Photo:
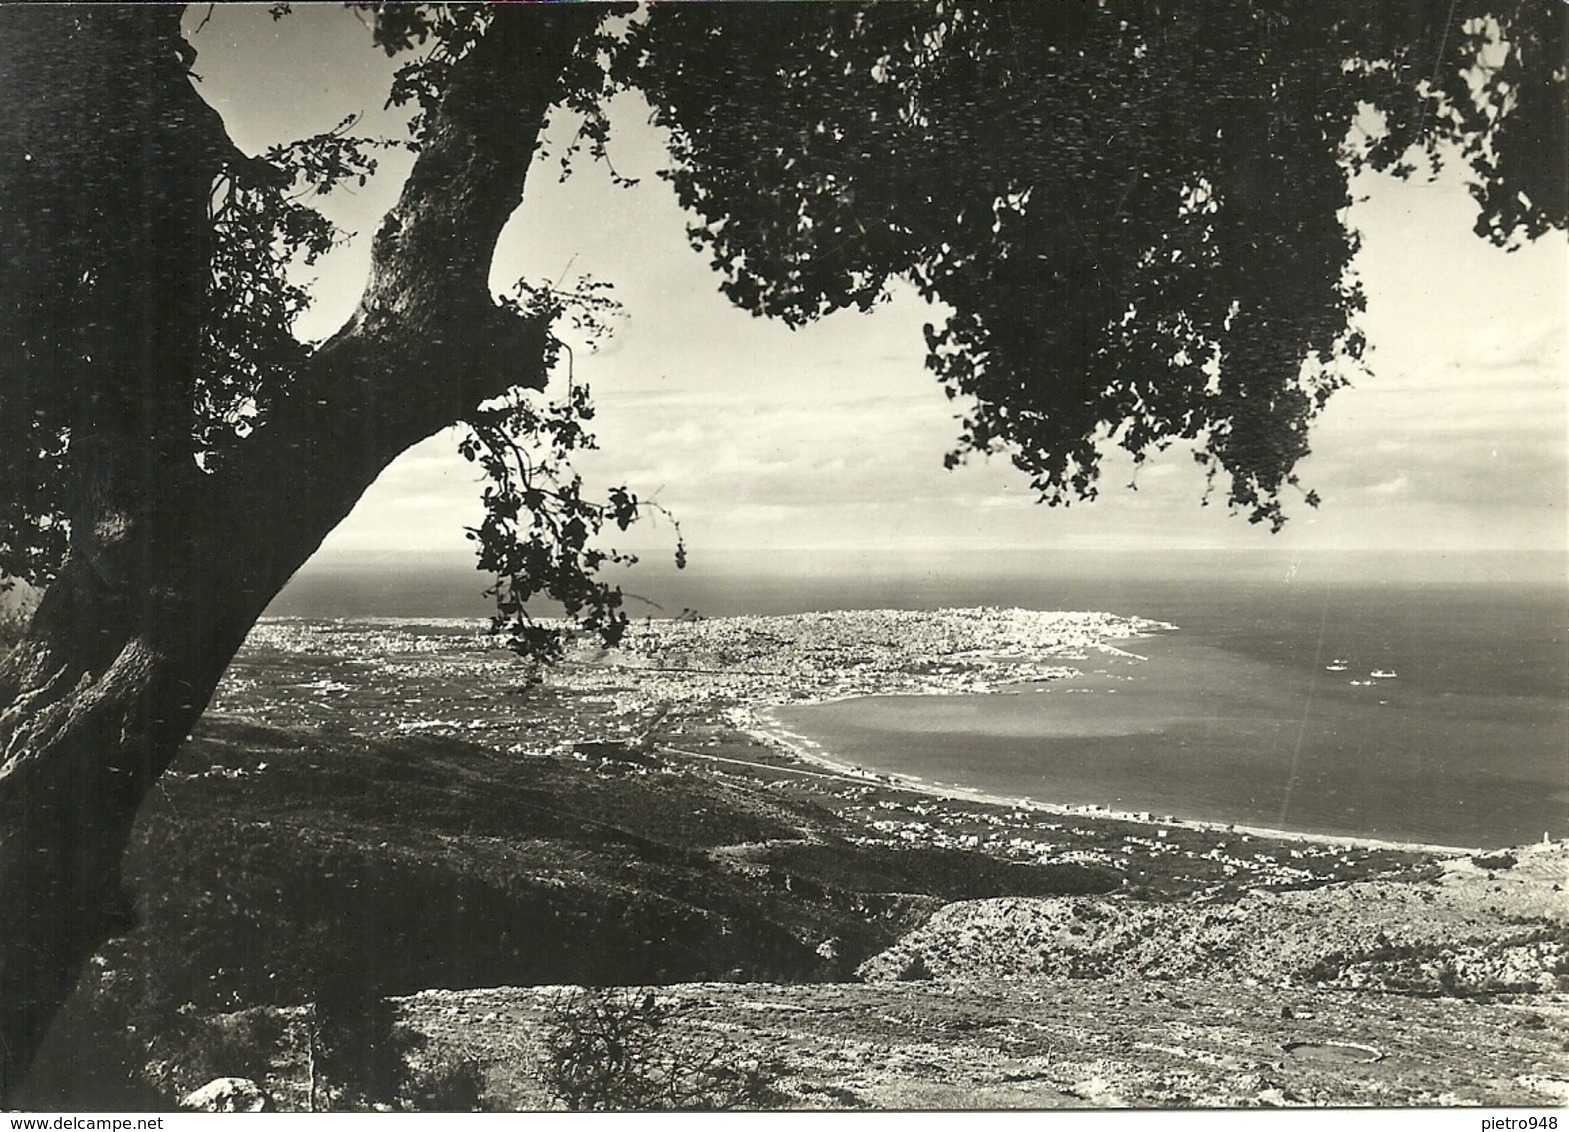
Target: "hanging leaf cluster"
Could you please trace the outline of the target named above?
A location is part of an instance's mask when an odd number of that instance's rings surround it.
[[[467,535],[478,547],[478,568],[497,577],[491,592],[498,606],[491,625],[519,655],[544,662],[558,659],[572,633],[566,624],[534,617],[528,605],[541,596],[556,604],[573,623],[610,645],[619,642],[629,625],[621,591],[599,575],[605,565],[633,565],[637,556],[598,546],[597,539],[609,525],[623,532],[650,510],[667,515],[658,504],[642,500],[624,486],[612,487],[603,499],[586,496],[582,477],[571,467],[574,453],[597,447],[590,426],[595,414],[588,387],[575,379],[571,347],[554,335],[547,344],[546,366],[563,372],[567,392],[560,399],[538,403],[528,390],[518,389],[470,414],[459,452],[478,466],[489,481],[483,490],[484,520]],[[518,317],[571,325],[575,337],[593,346],[607,334],[618,306],[608,295],[609,284],[583,279],[572,290],[522,283],[501,304]],[[676,563],[683,567],[686,553],[677,528]]]
[[[255,430],[269,401],[284,391],[309,350],[292,332],[296,319],[310,306],[310,293],[296,278],[298,268],[309,267],[350,235],[339,230],[308,202],[343,185],[363,187],[377,170],[376,152],[397,143],[352,135],[357,119],[351,115],[323,134],[273,147],[256,160],[229,163],[213,186],[211,214],[215,237],[206,319],[203,328],[202,372],[195,391],[195,441],[208,471],[216,467],[225,449]]]
[[[188,108],[148,106],[97,85],[103,72],[69,52],[41,56],[39,77],[56,96],[13,117],[0,177],[0,209],[8,216],[0,242],[8,266],[0,299],[0,346],[9,363],[0,400],[0,576],[42,585],[54,578],[70,544],[73,516],[90,509],[99,486],[118,477],[177,477],[197,466],[214,471],[224,450],[248,434],[305,355],[290,329],[308,298],[290,276],[291,264],[314,261],[336,237],[308,200],[351,178],[362,182],[374,170],[373,143],[349,135],[352,123],[250,159],[236,153],[212,118],[208,132],[190,128]],[[38,18],[71,21],[82,51],[109,49],[145,69],[189,68],[195,57],[179,35],[178,11],[165,19],[107,7],[87,21],[64,10]],[[145,154],[172,150],[184,155],[178,163],[147,162]],[[192,215],[207,215],[211,226],[191,233]],[[149,303],[147,280],[157,280],[156,303]]]
[[[634,564],[636,556],[600,547],[597,540],[609,525],[623,532],[639,518],[665,509],[619,485],[602,498],[590,498],[571,462],[574,453],[596,447],[589,425],[595,413],[587,385],[574,379],[572,351],[561,337],[551,336],[544,360],[546,371],[564,370],[567,392],[560,400],[542,402],[521,387],[471,413],[458,451],[485,474],[484,520],[466,533],[476,545],[478,570],[495,576],[492,627],[520,655],[542,661],[558,659],[573,631],[565,623],[536,616],[529,607],[543,598],[564,613],[570,623],[609,644],[619,641],[628,624],[621,591],[601,577],[604,566]],[[413,54],[395,74],[388,104],[418,106],[410,125],[411,145],[417,149],[428,118],[439,102],[453,67],[482,36],[494,15],[487,4],[365,4],[375,17],[375,41],[388,55]],[[540,123],[538,159],[555,158],[564,179],[579,156],[608,162],[609,121],[603,107],[616,90],[608,61],[621,43],[602,23],[579,42],[562,80],[555,113],[577,118],[578,129],[556,155],[545,150],[550,120]],[[609,335],[617,307],[605,282],[581,280],[570,289],[522,282],[500,304],[515,316],[555,326],[591,347]],[[606,5],[606,18],[632,11],[632,4]],[[676,525],[676,563],[684,567],[685,551]]]
[[[1313,419],[1362,361],[1361,290],[1350,270],[1358,239],[1346,226],[1349,177],[1362,166],[1401,170],[1416,152],[1432,160],[1453,145],[1467,158],[1482,212],[1477,229],[1501,241],[1563,226],[1564,5],[1434,0],[1376,9],[1341,3],[961,4],[655,6],[618,61],[628,82],[642,86],[672,138],[670,182],[695,219],[689,232],[740,306],[796,325],[841,307],[868,308],[900,277],[950,313],[926,333],[929,367],[966,412],[953,466],[970,453],[1006,454],[1050,505],[1096,495],[1102,451],[1114,442],[1139,461],[1173,443],[1186,444],[1247,518],[1279,528]]]

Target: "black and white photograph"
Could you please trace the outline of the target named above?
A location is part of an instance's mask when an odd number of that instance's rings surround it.
[[[15,1128],[163,1129],[181,1113],[1036,1113],[1091,1124],[1134,1109],[1156,1123],[1211,1110],[1337,1109],[1329,1120],[1419,1112],[1467,1129],[1553,1130],[1569,1096],[1569,13],[1562,0],[649,0],[633,3],[9,4],[0,49],[0,1103]]]

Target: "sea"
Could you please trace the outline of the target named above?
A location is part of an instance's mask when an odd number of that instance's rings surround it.
[[[777,721],[839,760],[877,771],[1006,797],[1293,831],[1489,849],[1569,836],[1569,564],[1563,554],[1395,555],[1213,551],[909,553],[903,552],[698,553],[684,572],[650,559],[620,578],[633,616],[777,614],[832,609],[1009,607],[1106,611],[1174,625],[1118,645],[1125,654],[1087,653],[1078,677],[986,695],[877,696],[777,709]],[[484,616],[483,579],[462,563],[395,557],[307,567],[270,608],[270,615],[320,618]]]

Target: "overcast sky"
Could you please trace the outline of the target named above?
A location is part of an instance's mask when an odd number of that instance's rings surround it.
[[[1174,448],[1141,470],[1133,493],[1126,461],[1108,460],[1100,501],[1064,510],[1034,506],[1025,480],[1004,461],[980,461],[947,473],[941,459],[959,433],[953,407],[923,366],[922,323],[941,317],[906,290],[870,315],[845,313],[796,332],[734,311],[717,292],[717,278],[688,244],[672,192],[654,176],[664,151],[635,95],[614,106],[613,162],[639,185],[617,189],[603,168],[584,162],[564,185],[545,167],[531,176],[525,205],[501,239],[492,282],[587,275],[612,282],[625,312],[611,345],[578,361],[577,375],[594,388],[602,450],[583,466],[600,483],[624,482],[677,513],[694,553],[723,548],[1269,548],[1287,550],[1562,550],[1566,544],[1566,361],[1566,260],[1562,238],[1507,255],[1471,235],[1471,203],[1460,183],[1360,182],[1352,220],[1365,236],[1357,266],[1367,289],[1371,376],[1337,395],[1317,426],[1301,476],[1324,500],[1317,512],[1288,499],[1291,522],[1275,537],[1219,505],[1202,509],[1203,475],[1186,454]],[[307,8],[275,24],[262,8],[219,6],[195,37],[202,91],[223,114],[237,143],[249,150],[330,127],[347,113],[364,113],[363,131],[397,133],[397,120],[381,112],[387,66],[353,12]],[[466,550],[461,527],[479,518],[477,479],[446,433],[414,448],[390,468],[324,548],[323,555]],[[317,272],[318,304],[303,331],[324,337],[345,317],[358,295],[376,219],[394,201],[404,162],[394,156],[371,188],[324,202],[335,220],[361,235]],[[658,528],[632,532],[627,541],[650,548],[669,544]]]

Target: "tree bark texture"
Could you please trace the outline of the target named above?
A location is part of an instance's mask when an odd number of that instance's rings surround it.
[[[84,203],[76,220],[61,220],[59,203],[11,186],[25,208],[0,217],[21,263],[0,264],[11,275],[50,258],[69,223],[135,226],[116,235],[138,254],[119,256],[124,300],[103,314],[106,348],[72,379],[95,384],[72,438],[72,459],[88,468],[72,496],[72,548],[19,645],[0,665],[0,1100],[13,1093],[86,960],[103,942],[134,924],[134,900],[120,881],[121,860],[141,802],[201,714],[226,667],[265,607],[397,454],[512,386],[542,387],[547,327],[506,315],[489,295],[487,277],[496,237],[520,202],[538,131],[577,44],[600,18],[592,6],[500,6],[485,37],[456,66],[401,198],[375,235],[372,276],[352,320],[313,355],[252,436],[209,475],[196,466],[186,441],[211,238],[208,198],[214,175],[233,151],[218,119],[190,87],[176,6],[43,6],[0,46],[0,86],[13,88],[27,111],[0,131],[1,161],[30,160],[46,151],[63,167],[95,160],[92,133],[119,143],[113,199]],[[29,310],[9,289],[0,319],[16,320]],[[15,345],[0,326],[0,348]]]

